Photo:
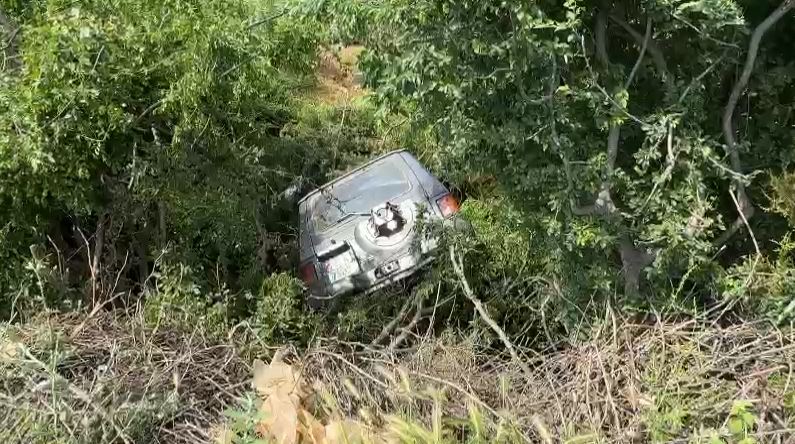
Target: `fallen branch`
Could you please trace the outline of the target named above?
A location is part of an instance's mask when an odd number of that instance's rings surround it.
[[[512,343],[509,339],[504,331],[489,314],[483,304],[474,294],[465,276],[462,263],[456,256],[455,247],[451,245],[449,249],[450,258],[454,269],[464,291],[465,295],[472,303],[480,316],[486,323],[498,336],[510,354],[512,358],[527,376],[531,377],[532,373],[528,365],[521,359]]]
[[[399,323],[406,315],[408,311],[412,304],[413,300],[408,298],[396,316],[386,325],[375,339],[369,345],[374,346],[379,344],[385,339],[396,329]]]
[[[415,298],[416,304],[415,312],[411,320],[407,326],[403,328],[401,332],[389,345],[389,350],[393,352],[401,345],[405,342],[411,332],[416,326],[422,318],[424,310],[423,309],[423,298],[421,294],[417,294]]]

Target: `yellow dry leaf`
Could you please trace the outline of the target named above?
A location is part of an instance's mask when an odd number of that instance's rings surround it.
[[[254,371],[253,384],[258,393],[265,399],[269,396],[278,393],[285,395],[295,395],[302,400],[307,397],[309,393],[305,384],[297,371],[290,365],[280,361],[275,361],[268,365],[264,364],[261,360],[255,360],[254,365]]]
[[[258,433],[263,437],[272,439],[281,444],[294,444],[298,442],[298,417],[297,406],[289,396],[280,393],[276,393],[269,396],[260,407],[260,412],[263,418],[258,424],[256,428]]]
[[[332,421],[325,426],[325,434],[328,444],[360,444],[365,442],[365,437],[366,435],[364,427],[356,421],[349,419],[344,419],[346,420]]]
[[[326,444],[325,429],[324,425],[309,412],[303,409],[298,410],[299,428],[299,433],[302,438],[301,442],[307,444]]]
[[[2,340],[0,343],[0,362],[5,361],[10,361],[14,359],[19,355],[19,351],[21,344],[17,342],[10,340]]]

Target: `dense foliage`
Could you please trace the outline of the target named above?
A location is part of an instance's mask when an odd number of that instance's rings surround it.
[[[750,443],[757,436],[786,435],[795,426],[795,400],[786,371],[793,366],[787,343],[795,313],[795,0],[80,0],[0,0],[0,390],[0,406],[17,399],[7,422],[44,442],[147,441],[179,429],[185,442],[208,439],[223,407],[246,391],[245,360],[298,350],[333,390],[328,416],[360,415],[370,425],[369,406],[406,416],[395,423],[407,442],[487,441],[485,435],[515,426],[539,439],[681,441]],[[464,200],[460,213],[474,226],[474,235],[423,221],[417,225],[438,235],[440,257],[426,272],[367,297],[345,297],[328,312],[308,311],[296,272],[297,197],[365,160],[398,147],[409,149]],[[254,442],[262,437],[260,407],[253,397],[232,428]],[[441,383],[466,395],[448,402],[433,392],[412,393],[421,384]],[[496,398],[486,426],[470,394]],[[468,409],[470,422],[448,419]],[[222,388],[216,371],[228,371]],[[672,316],[685,323],[665,327]]]
[[[476,227],[477,239],[447,239],[463,252],[471,286],[503,327],[527,343],[581,333],[582,322],[606,304],[635,311],[670,310],[694,312],[725,305],[730,313],[788,323],[795,312],[792,259],[795,65],[792,2],[650,0],[641,2],[581,1],[552,2],[352,1],[130,1],[5,0],[2,4],[3,56],[0,113],[0,303],[4,318],[40,308],[130,307],[144,300],[149,321],[160,323],[164,315],[183,327],[207,321],[219,335],[238,321],[250,321],[262,339],[311,339],[318,329],[343,337],[370,339],[405,302],[398,297],[381,300],[376,316],[369,301],[354,302],[323,328],[319,317],[304,312],[300,286],[293,276],[296,226],[293,197],[370,156],[397,146],[407,147],[468,199],[463,211]],[[319,67],[338,44],[365,44],[360,66],[372,95],[342,101],[316,93]],[[410,293],[420,314],[432,302],[447,302],[445,326],[469,326],[473,319],[454,274],[444,261]]]
[[[781,302],[792,300],[792,286],[782,283],[772,294],[748,289],[776,285],[768,279],[788,281],[791,275],[789,236],[792,224],[770,209],[774,202],[791,206],[785,183],[795,161],[793,98],[795,91],[795,60],[792,52],[794,19],[792,2],[678,1],[611,2],[607,1],[523,2],[393,1],[366,10],[371,31],[361,36],[369,49],[362,65],[381,105],[410,117],[415,126],[432,128],[439,141],[432,155],[440,169],[460,182],[472,177],[494,177],[509,206],[522,212],[520,220],[531,265],[523,273],[545,277],[545,284],[583,306],[596,294],[599,300],[618,294],[634,306],[712,304],[726,298],[752,297],[746,307],[784,321],[792,309],[782,310]],[[771,260],[776,272],[750,269]]]
[[[291,90],[310,83],[318,49],[318,36],[302,18],[286,15],[281,7],[241,1],[120,1],[108,2],[12,2],[3,7],[19,28],[13,38],[18,64],[1,73],[0,100],[0,217],[3,221],[0,255],[5,265],[0,283],[4,311],[14,294],[30,291],[24,276],[40,281],[51,278],[68,279],[17,298],[25,305],[37,297],[48,306],[57,307],[69,302],[98,303],[125,292],[141,293],[158,258],[181,261],[214,276],[215,287],[247,285],[255,289],[268,264],[277,260],[273,247],[257,252],[258,246],[277,239],[293,209],[279,207],[279,194],[312,163],[302,162],[305,146],[278,137],[282,128],[293,118]],[[27,246],[38,245],[32,257]],[[92,288],[80,288],[88,280]]]

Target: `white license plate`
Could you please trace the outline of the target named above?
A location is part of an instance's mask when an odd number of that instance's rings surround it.
[[[324,262],[324,266],[330,281],[332,283],[347,277],[359,271],[359,267],[355,257],[352,252],[353,251],[348,250]]]

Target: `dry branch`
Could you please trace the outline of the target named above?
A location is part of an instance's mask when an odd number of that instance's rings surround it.
[[[405,317],[414,301],[413,299],[407,299],[403,306],[401,308],[396,316],[388,323],[384,327],[377,337],[370,343],[371,347],[377,345],[381,343],[391,334],[395,331],[400,322]]]
[[[248,370],[234,345],[214,342],[195,332],[183,331],[161,326],[157,332],[138,324],[138,318],[117,317],[100,309],[90,314],[43,315],[18,328],[16,336],[25,347],[17,359],[0,361],[0,366],[9,365],[14,371],[0,377],[0,437],[15,442],[29,442],[37,437],[36,424],[58,422],[62,430],[72,429],[70,442],[133,442],[132,435],[147,427],[155,441],[181,443],[210,442],[212,427],[224,419],[223,411],[242,395],[249,381]],[[50,357],[40,346],[47,343],[49,336],[60,337],[57,354]],[[104,432],[109,432],[102,441],[95,439]],[[11,405],[4,405],[6,398],[15,399]],[[13,427],[21,419],[23,426]]]
[[[411,411],[413,419],[430,425],[433,415],[433,400],[424,394],[431,390],[446,390],[450,393],[443,407],[445,417],[467,418],[467,404],[477,404],[492,423],[513,421],[529,442],[563,442],[572,438],[571,430],[594,432],[593,438],[609,442],[646,442],[651,439],[647,425],[648,414],[662,398],[673,407],[686,405],[689,413],[686,425],[678,436],[668,436],[668,442],[691,442],[700,425],[720,430],[735,399],[755,399],[754,409],[765,414],[759,416],[760,427],[751,434],[763,442],[778,436],[786,443],[793,433],[780,425],[777,417],[786,424],[793,419],[781,402],[791,387],[788,374],[795,363],[795,346],[790,335],[758,325],[746,324],[721,329],[693,320],[677,323],[659,322],[648,325],[636,325],[608,315],[603,328],[588,341],[575,341],[530,363],[530,374],[512,359],[508,360],[467,342],[448,342],[439,338],[421,342],[414,353],[398,356],[382,349],[370,349],[356,361],[328,349],[311,349],[302,360],[308,378],[318,382],[333,395],[344,415],[356,416],[363,407],[377,415],[388,415],[395,411]],[[355,397],[348,388],[351,384],[361,396]],[[525,351],[515,345],[518,355]]]

